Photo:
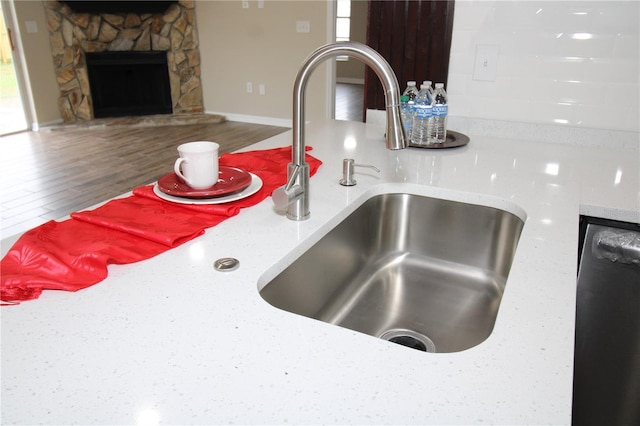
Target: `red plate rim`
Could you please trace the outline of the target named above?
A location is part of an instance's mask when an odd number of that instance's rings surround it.
[[[169,173],[158,180],[158,188],[163,192],[170,195],[186,198],[211,198],[223,196],[245,189],[251,182],[251,175],[247,172],[239,168],[227,166],[219,166],[219,181],[214,186],[204,189],[195,189],[190,187],[179,177],[173,172]]]

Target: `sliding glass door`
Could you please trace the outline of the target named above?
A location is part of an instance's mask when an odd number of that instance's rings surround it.
[[[10,5],[4,1],[0,1],[0,135],[22,131],[28,129],[20,87],[15,58],[15,41],[16,33],[13,29],[11,15],[8,10]]]

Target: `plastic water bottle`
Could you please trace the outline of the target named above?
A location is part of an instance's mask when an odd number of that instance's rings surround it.
[[[432,107],[433,100],[426,84],[422,84],[418,95],[416,99],[412,128],[411,139],[411,144],[416,145],[427,145],[431,127]]]
[[[412,124],[413,116],[413,109],[411,105],[409,105],[409,101],[410,97],[407,95],[402,95],[400,98],[400,104],[401,120],[407,137],[410,137],[410,133]]]
[[[448,106],[447,94],[444,88],[444,83],[436,83],[433,100],[432,123],[429,136],[429,144],[440,144],[446,141]]]
[[[403,94],[409,96],[411,101],[415,101],[415,99],[418,95],[419,91],[416,85],[416,81],[407,81],[407,86],[404,91]]]
[[[406,135],[410,138],[413,118],[415,102],[418,92],[415,81],[408,81],[407,86],[401,98],[401,106],[402,120],[405,130]],[[407,96],[405,107],[406,115],[404,114],[403,109],[403,104],[402,97]]]
[[[432,81],[428,80],[426,80],[422,83],[428,86],[428,89],[432,97],[433,97],[434,93],[433,85]]]

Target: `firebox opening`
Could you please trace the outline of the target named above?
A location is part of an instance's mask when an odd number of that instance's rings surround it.
[[[99,118],[159,114],[171,114],[173,110],[166,52],[101,52],[86,54],[86,58],[94,117]]]

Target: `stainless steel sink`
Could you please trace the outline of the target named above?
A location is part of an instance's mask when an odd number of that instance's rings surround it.
[[[259,294],[270,304],[280,309],[357,331],[427,352],[457,352],[473,347],[486,339],[492,331],[522,228],[524,223],[518,216],[497,208],[408,194],[384,194],[371,197],[262,288]]]

